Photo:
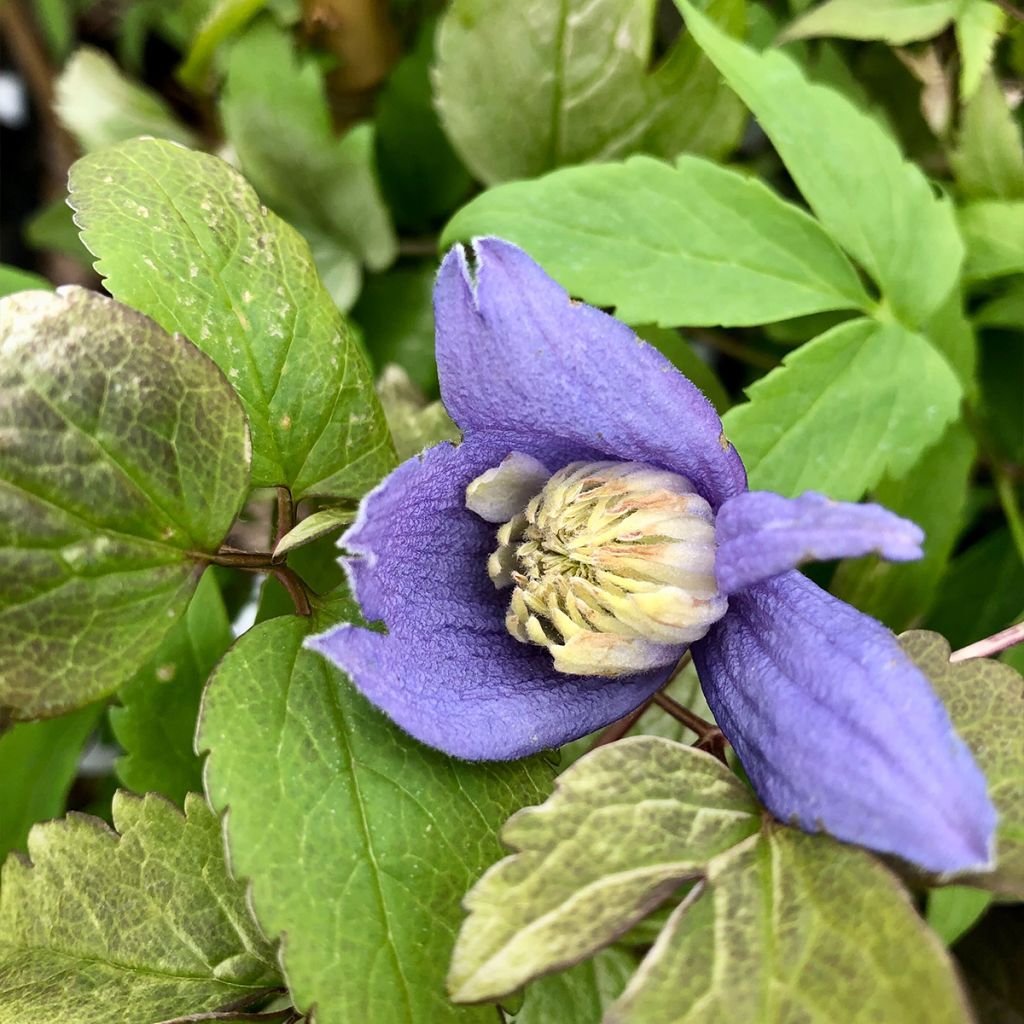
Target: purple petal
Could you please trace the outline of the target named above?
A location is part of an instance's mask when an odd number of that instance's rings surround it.
[[[714,507],[745,489],[745,472],[737,454],[724,438],[721,421],[708,400],[656,350],[641,340],[626,326],[593,307],[576,302],[523,251],[497,238],[475,242],[477,278],[475,296],[463,248],[450,250],[440,270],[434,297],[437,328],[437,354],[442,396],[449,413],[464,431],[488,429],[553,436],[592,448],[607,457],[649,463],[685,475]]]
[[[759,796],[777,818],[908,859],[933,872],[948,873],[990,866],[995,818],[984,778],[925,677],[903,653],[892,634],[880,624],[824,592],[795,571],[753,585],[730,599],[730,611],[693,650],[704,692],[719,725],[736,750]]]
[[[812,491],[792,500],[770,492],[746,492],[728,500],[719,511],[716,520],[716,572],[721,592],[727,595],[807,562],[859,556],[875,553],[890,561],[907,561],[922,558],[923,531],[915,524],[876,504],[855,504],[836,502]]]
[[[340,626],[309,642],[347,672],[364,695],[418,740],[469,760],[513,759],[565,743],[620,718],[641,703],[664,682],[672,668],[612,680],[561,675],[553,671],[551,655],[541,647],[520,643],[510,636],[503,622],[509,593],[497,591],[486,574],[486,561],[495,544],[495,528],[464,508],[466,484],[514,451],[532,455],[553,469],[579,458],[594,458],[593,452],[547,440],[479,431],[456,447],[444,443],[404,463],[364,500],[359,519],[340,542],[352,556],[344,559],[356,594],[367,620],[381,619],[389,629],[387,635],[356,626]]]

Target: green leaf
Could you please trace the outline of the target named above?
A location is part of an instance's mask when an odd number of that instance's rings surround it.
[[[1005,14],[996,4],[980,0],[967,0],[957,17],[954,28],[958,46],[960,61],[959,93],[962,99],[970,99],[975,93],[983,77],[992,65],[996,45],[1005,23]]]
[[[194,134],[181,124],[161,96],[125,76],[106,53],[91,47],[81,47],[70,57],[55,85],[55,108],[62,123],[75,138],[83,150],[87,152],[143,135],[167,139],[186,145],[195,145]]]
[[[234,638],[214,573],[204,574],[185,615],[167,635],[152,661],[117,693],[122,706],[110,709],[110,721],[115,737],[126,752],[116,763],[117,774],[124,785],[139,793],[156,791],[181,806],[188,792],[202,790],[202,764],[193,749],[200,700],[207,678]]]
[[[289,485],[296,499],[315,494],[346,497],[361,494],[392,466],[394,457],[367,366],[342,317],[318,280],[307,246],[296,231],[264,208],[246,181],[223,161],[158,140],[134,140],[83,158],[71,168],[71,197],[86,245],[99,257],[97,268],[115,297],[153,316],[165,329],[185,334],[216,361],[241,396],[253,434],[253,485]]]
[[[816,222],[798,207],[784,201],[759,181],[696,157],[682,156],[674,166],[639,155],[622,163],[563,169],[535,181],[513,183],[488,190],[456,214],[444,233],[443,245],[483,234],[497,234],[523,247],[571,292],[595,305],[616,307],[616,316],[628,322],[664,325],[752,325],[829,309],[864,308],[871,304],[851,264]]]
[[[898,632],[921,620],[934,600],[938,582],[947,564],[963,525],[976,450],[973,436],[961,421],[949,426],[938,442],[926,450],[908,471],[896,479],[888,476],[872,494],[874,500],[922,527],[925,533],[924,558],[913,563],[891,563],[876,559],[847,560],[841,563],[834,576],[830,588],[834,594]]]
[[[999,200],[978,200],[961,209],[959,213],[960,224],[967,250],[964,272],[965,278],[970,281],[980,281],[1024,271],[1024,200],[1009,201]]]
[[[271,19],[263,19],[248,29],[232,46],[228,57],[226,85],[219,105],[228,141],[234,149],[242,171],[269,206],[309,237],[315,256],[326,240],[334,247],[349,252],[371,269],[380,270],[394,261],[398,246],[376,179],[373,126],[367,123],[350,129],[344,137],[336,136],[325,94],[322,71],[314,60],[300,58],[289,34],[277,28]]]
[[[789,40],[826,36],[866,40],[881,40],[896,46],[936,36],[953,20],[962,4],[962,0],[828,0],[799,17],[785,32],[783,38]]]
[[[1008,328],[1012,330],[1020,330],[1024,325],[1024,278],[1013,278],[1007,285],[1004,291],[983,304],[974,314],[973,319],[978,327]]]
[[[460,917],[459,898],[499,852],[496,829],[510,812],[545,793],[551,776],[541,760],[504,764],[470,764],[453,761],[412,741],[375,711],[328,662],[302,647],[309,623],[292,616],[270,619],[243,636],[217,669],[205,697],[197,746],[211,751],[205,774],[213,805],[229,809],[227,833],[233,868],[251,881],[251,902],[268,933],[287,933],[282,960],[295,1005],[306,1011],[315,1002],[318,1024],[445,1024],[450,1021],[494,1021],[494,1007],[460,1012],[445,997],[443,971]]]
[[[37,250],[58,252],[70,257],[85,266],[89,265],[90,255],[80,240],[71,210],[64,198],[58,198],[44,205],[25,224],[23,232],[26,243],[32,248]]]
[[[268,0],[215,0],[196,32],[185,60],[178,70],[178,76],[182,83],[194,91],[201,91],[206,83],[213,60],[218,48],[233,35],[243,29],[248,22],[267,6]]]
[[[102,706],[94,705],[52,720],[14,725],[0,735],[0,812],[0,860],[13,850],[24,851],[26,839],[32,824],[59,816],[65,809],[65,799],[75,777],[82,748],[102,715]]]
[[[931,890],[928,895],[926,918],[929,924],[947,946],[951,946],[976,924],[993,901],[993,893],[969,886],[948,886]]]
[[[975,93],[963,109],[956,149],[949,157],[960,191],[969,199],[1024,199],[1024,148],[1021,132],[998,81],[991,73],[983,77]]]
[[[0,650],[5,651],[0,703],[13,706],[15,717],[49,717],[90,702],[118,687],[151,657],[187,602],[203,568],[195,553],[216,551],[247,494],[249,443],[244,414],[230,386],[214,365],[184,338],[168,336],[155,322],[109,299],[80,288],[64,288],[57,293],[25,292],[0,300],[0,558]]]
[[[53,286],[47,279],[37,274],[6,264],[0,264],[0,297],[26,290],[52,290]]]
[[[434,78],[436,103],[448,136],[470,170],[488,185],[509,179],[533,177],[560,166],[615,158],[643,150],[669,156],[687,150],[720,156],[733,146],[743,125],[738,106],[688,37],[682,37],[656,70],[650,72],[654,0],[564,0],[556,5],[545,0],[496,0],[484,5],[475,0],[455,0],[440,20]],[[743,0],[713,0],[708,11],[734,32],[743,31]]]
[[[988,658],[950,663],[950,644],[940,634],[919,630],[902,634],[899,640],[906,653],[928,677],[941,700],[945,703],[957,732],[971,750],[988,783],[988,791],[998,813],[996,836],[996,868],[994,873],[979,875],[971,879],[971,884],[1020,899],[1024,897],[1024,713],[1024,678],[1010,666]]]
[[[818,490],[838,500],[856,500],[888,474],[897,478],[909,469],[928,446],[938,440],[946,426],[957,417],[962,389],[949,365],[923,337],[897,325],[860,319],[843,323],[786,356],[782,365],[748,388],[749,402],[732,408],[723,419],[726,433],[745,461],[752,489],[771,489],[792,497],[808,489]]]
[[[517,852],[492,867],[466,897],[467,917],[453,955],[449,984],[454,1000],[468,1002],[501,998],[542,973],[572,965],[610,942],[663,901],[681,882],[700,875],[710,859],[749,837],[760,825],[759,809],[750,794],[725,766],[708,754],[657,737],[632,737],[598,748],[580,759],[559,777],[555,793],[542,807],[523,809],[504,826],[503,840]]]
[[[219,1007],[280,983],[272,949],[249,917],[243,884],[232,880],[225,865],[219,824],[199,796],[189,795],[185,815],[159,797],[135,798],[119,792],[113,802],[114,834],[100,819],[79,815],[33,829],[29,838],[30,864],[12,856],[4,866],[0,894],[0,1023],[9,1024],[109,1024],[114,1021],[151,1022]]]
[[[385,368],[378,385],[378,392],[399,457],[404,460],[441,441],[458,441],[460,433],[440,401],[428,402],[402,368],[393,364]]]
[[[293,549],[312,542],[341,526],[352,522],[355,516],[354,509],[329,507],[314,513],[301,520],[294,528],[284,535],[274,550],[274,557],[282,557]]]
[[[511,1024],[600,1024],[604,1012],[621,993],[638,963],[632,954],[620,949],[610,948],[600,951],[593,957],[563,972],[541,978],[527,986],[521,1009],[511,1019]]]
[[[623,995],[605,1016],[605,1024],[703,1024],[714,1021],[798,1021],[814,1024],[869,1022],[873,1024],[969,1024],[971,1015],[948,954],[918,916],[905,890],[891,873],[865,851],[777,826],[767,826],[764,833],[711,863],[706,888],[700,885],[674,914]]]
[[[912,327],[921,324],[943,302],[956,281],[963,252],[951,203],[937,197],[922,170],[905,161],[896,143],[873,118],[830,88],[809,82],[796,61],[778,50],[758,54],[727,36],[685,0],[675,0],[695,37],[732,87],[752,111],[826,231],[858,261],[878,284],[888,305]]]

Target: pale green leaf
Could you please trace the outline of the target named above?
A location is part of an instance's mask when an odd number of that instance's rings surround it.
[[[91,47],[82,47],[72,55],[55,84],[55,109],[62,123],[75,138],[83,150],[87,152],[143,135],[167,139],[186,145],[195,145],[195,136],[176,117],[161,96],[124,75],[113,60],[104,52]]]
[[[730,1022],[790,1021],[817,1024],[970,1024],[971,1014],[947,952],[919,918],[908,895],[894,876],[867,852],[776,825],[711,864],[706,886],[699,886],[676,911],[619,1001],[607,1013],[604,1024],[726,1024]]]
[[[980,281],[1016,273],[1024,272],[1024,200],[1009,201],[999,200],[978,200],[959,210],[960,227],[968,250],[963,275],[970,281]]]
[[[883,40],[895,46],[935,37],[954,19],[964,0],[827,0],[801,15],[784,33],[783,38],[787,40],[827,36],[852,39]]]
[[[507,764],[460,763],[417,744],[367,704],[336,669],[302,646],[309,623],[290,616],[268,620],[243,636],[217,669],[205,697],[198,746],[211,751],[205,777],[215,807],[228,808],[227,831],[232,864],[239,876],[251,879],[251,901],[257,916],[269,933],[286,932],[283,963],[291,995],[302,1010],[315,1004],[318,1024],[437,1024],[494,1021],[495,1009],[458,1010],[446,1000],[443,972],[460,918],[459,900],[468,887],[499,854],[498,825],[520,805],[536,800],[548,789],[549,769],[539,760]]]
[[[24,851],[26,838],[32,825],[58,816],[65,810],[65,798],[74,779],[82,748],[99,720],[103,710],[101,705],[93,705],[54,719],[13,725],[0,736],[0,860],[13,850]]]
[[[928,923],[947,946],[951,946],[973,927],[992,903],[993,894],[988,891],[968,886],[948,886],[931,890],[928,895],[926,917]]]
[[[198,28],[189,48],[186,59],[178,70],[178,76],[184,84],[194,91],[199,91],[204,87],[217,49],[234,34],[238,32],[268,4],[268,0],[218,0],[210,5],[207,15]]]
[[[96,265],[114,296],[153,316],[164,328],[185,334],[217,362],[239,394],[247,411],[253,438],[253,485],[289,485],[297,499],[314,494],[346,497],[361,494],[393,465],[393,454],[366,363],[345,322],[318,279],[307,246],[297,232],[261,205],[254,191],[237,172],[219,159],[158,140],[135,140],[85,157],[71,168],[71,197],[86,245],[100,258]]]
[[[572,293],[598,306],[614,306],[618,317],[628,322],[664,325],[751,325],[829,309],[864,308],[871,304],[850,263],[815,220],[756,180],[696,157],[682,156],[674,167],[642,155],[621,163],[563,169],[535,181],[512,183],[488,190],[458,213],[445,230],[443,244],[492,233],[522,246]]]
[[[997,5],[986,0],[966,0],[956,19],[954,27],[959,51],[960,67],[959,94],[966,101],[974,95],[983,77],[992,65],[996,44],[1005,24],[1005,14]]]
[[[234,638],[215,575],[210,571],[204,575],[184,616],[167,636],[150,662],[117,694],[122,706],[110,709],[110,721],[115,737],[126,753],[116,763],[117,774],[124,785],[139,793],[155,791],[181,805],[188,792],[202,790],[202,765],[192,749],[202,691],[213,668]]]
[[[224,860],[219,823],[199,796],[189,795],[185,815],[159,797],[135,798],[119,792],[113,802],[114,833],[99,819],[80,815],[32,829],[29,838],[30,863],[11,857],[3,868],[0,896],[0,1024],[110,1024],[114,1021],[151,1022],[216,1008],[280,983],[273,950],[250,918],[243,885],[230,877]]]
[[[998,81],[991,74],[983,77],[977,90],[963,109],[956,149],[949,157],[959,188],[968,199],[1024,199],[1024,149],[1020,130]]]
[[[540,978],[527,987],[521,1008],[511,1019],[509,1024],[600,1024],[604,1012],[623,991],[629,978],[636,969],[637,961],[633,955],[621,949],[609,948],[600,951],[593,957],[563,972]]]
[[[329,507],[318,511],[301,520],[295,527],[283,536],[274,549],[275,558],[282,557],[295,548],[312,542],[341,526],[352,522],[355,514],[354,509]]]
[[[923,559],[909,563],[892,563],[873,558],[843,561],[835,574],[830,588],[834,594],[898,632],[921,620],[935,598],[937,584],[946,566],[963,525],[976,450],[973,436],[962,421],[950,425],[937,443],[926,449],[914,465],[897,479],[887,477],[872,494],[873,499],[891,510],[921,526],[925,534]]]
[[[725,431],[745,461],[752,489],[771,489],[792,497],[810,488],[840,500],[857,500],[887,474],[898,477],[908,470],[927,447],[938,440],[946,426],[957,417],[962,389],[949,365],[924,338],[900,326],[859,319],[839,325],[788,355],[782,365],[748,388],[749,401],[730,410],[724,418]]]
[[[248,491],[249,441],[243,412],[232,389],[211,361],[185,339],[168,335],[155,322],[116,302],[80,288],[64,288],[57,293],[25,292],[0,300],[0,548],[0,650],[4,651],[0,704],[13,705],[15,717],[47,717],[90,702],[120,686],[148,659],[186,605],[203,567],[194,554],[218,549]]]
[[[731,86],[746,103],[778,151],[792,177],[825,228],[873,276],[889,306],[912,327],[921,324],[943,302],[956,281],[963,252],[951,203],[937,197],[921,170],[904,159],[895,141],[875,120],[837,92],[808,81],[798,63],[777,49],[760,54],[729,38],[685,0],[676,0],[691,30]]]
[[[6,264],[0,264],[0,297],[26,290],[52,290],[52,284],[45,278],[37,274]]]
[[[465,899],[468,916],[453,954],[448,986],[457,1001],[495,999],[512,992],[535,976],[573,964],[610,942],[665,899],[682,881],[699,876],[712,858],[747,838],[760,826],[760,815],[751,795],[725,766],[708,754],[657,737],[632,737],[598,748],[577,761],[560,776],[554,795],[543,806],[522,810],[507,823],[501,836],[516,853],[490,868]]]
[[[376,388],[400,459],[404,460],[439,442],[459,440],[460,433],[440,401],[428,402],[403,369],[394,363],[385,368]]]
[[[920,630],[904,633],[899,639],[908,655],[928,677],[933,687],[946,706],[957,732],[971,750],[988,783],[988,791],[998,813],[996,837],[996,867],[994,873],[978,875],[971,879],[972,884],[1020,899],[1024,897],[1024,704],[1024,678],[1011,666],[989,659],[975,659],[951,664],[949,643],[938,633]]]
[[[656,69],[650,72],[654,0],[529,0],[455,1],[443,16],[439,27],[434,96],[446,131],[466,165],[485,183],[533,177],[563,165],[622,157],[630,152],[647,151],[670,157],[685,150],[721,156],[736,143],[743,122],[737,104],[688,37],[682,37]],[[708,11],[734,32],[743,31],[743,0],[713,0]]]

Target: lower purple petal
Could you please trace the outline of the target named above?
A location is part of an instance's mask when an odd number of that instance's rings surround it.
[[[990,867],[996,814],[986,792],[986,781],[925,677],[904,654],[892,634],[880,624],[824,592],[795,571],[752,586],[730,599],[730,611],[693,650],[704,692],[719,725],[736,750],[760,798],[776,817],[811,831],[825,831],[841,839],[900,856],[937,874]]]
[[[472,760],[513,759],[560,745],[618,719],[643,702],[665,681],[672,668],[616,679],[565,676],[554,671],[548,650],[519,642],[508,634],[504,621],[509,592],[498,592],[487,575],[486,560],[494,547],[496,527],[465,509],[465,488],[469,482],[516,450],[534,456],[554,470],[575,459],[594,459],[594,452],[542,438],[476,431],[460,445],[441,444],[404,463],[364,500],[358,521],[341,540],[352,586],[367,620],[383,620],[387,634],[344,624],[308,642],[346,671],[363,694],[415,737],[450,754]]]
[[[770,492],[746,492],[728,500],[719,511],[716,521],[716,571],[720,591],[727,595],[807,562],[859,556],[875,553],[890,561],[909,561],[922,557],[923,532],[917,525],[876,504],[856,504],[837,502],[812,491],[792,500]]]

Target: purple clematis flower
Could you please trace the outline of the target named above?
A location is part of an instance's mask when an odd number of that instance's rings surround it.
[[[892,561],[920,557],[921,530],[878,506],[842,504],[811,493],[796,499],[748,491],[744,467],[710,402],[662,356],[609,315],[573,300],[522,251],[496,238],[475,242],[475,284],[463,248],[448,253],[436,284],[437,357],[443,401],[464,435],[461,445],[441,444],[403,463],[364,500],[358,520],[342,539],[343,560],[366,619],[383,621],[387,633],[344,624],[309,642],[348,673],[367,697],[416,738],[460,758],[488,760],[517,758],[562,744],[621,718],[662,687],[689,645],[709,704],[765,805],[779,819],[906,858],[940,874],[988,867],[996,818],[982,775],[925,678],[882,625],[834,598],[792,569],[805,561],[878,553]]]

